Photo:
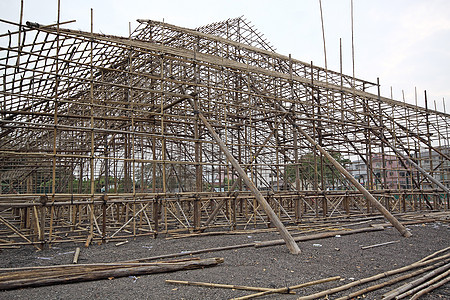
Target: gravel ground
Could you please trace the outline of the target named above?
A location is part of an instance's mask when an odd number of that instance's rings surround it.
[[[298,290],[296,295],[270,295],[258,299],[295,299],[300,295],[307,295],[410,264],[436,251],[450,246],[450,225],[446,223],[432,223],[407,226],[414,236],[404,239],[393,227],[381,231],[336,237],[298,243],[302,253],[296,256],[290,254],[285,246],[275,246],[263,248],[246,248],[202,254],[197,257],[223,257],[226,261],[216,267],[134,277],[115,278],[111,280],[104,280],[7,291],[0,291],[0,299],[227,299],[251,293],[246,291],[167,284],[166,279],[184,280],[275,288],[294,285],[333,276],[342,276],[341,282],[331,282]],[[138,238],[116,248],[113,242],[101,245],[93,245],[88,248],[82,247],[79,263],[113,262],[148,257],[156,255],[275,239],[279,239],[278,233],[261,233],[255,234],[208,236],[166,240],[162,238]],[[29,246],[18,249],[5,249],[0,252],[0,267],[13,267],[64,264],[71,264],[76,244],[58,244],[50,249],[38,252]],[[447,284],[420,299],[450,299],[450,284]],[[382,294],[398,286],[398,284],[363,295],[365,299],[380,299]],[[361,245],[371,245],[391,241],[400,241],[395,243],[361,251]],[[363,284],[344,293],[333,294],[326,299],[334,299],[365,287]]]

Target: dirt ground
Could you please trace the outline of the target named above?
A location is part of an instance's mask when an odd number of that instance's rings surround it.
[[[165,283],[166,279],[184,280],[275,288],[296,285],[301,283],[333,276],[342,276],[341,281],[330,282],[298,290],[296,295],[279,294],[262,297],[257,299],[295,299],[299,296],[307,295],[410,264],[436,251],[450,246],[450,223],[430,223],[406,226],[413,235],[409,238],[404,238],[394,229],[389,227],[385,230],[303,242],[298,242],[302,252],[299,256],[290,254],[285,245],[260,248],[253,247],[202,254],[196,257],[224,257],[224,263],[210,268],[114,279],[4,291],[0,291],[0,299],[170,299],[227,299],[246,295],[252,293],[247,291],[179,285]],[[48,250],[38,251],[29,246],[18,249],[5,249],[0,252],[0,268],[12,267],[68,264],[72,262],[75,246],[82,246],[79,263],[113,262],[148,257],[157,255],[276,239],[280,238],[277,233],[267,233],[194,237],[179,239],[149,238],[137,238],[117,248],[115,242],[99,245],[91,245],[88,249],[79,244],[57,244]],[[450,284],[446,284],[420,299],[450,299]],[[395,288],[401,283],[368,293],[361,297],[367,299],[380,299],[381,295]],[[374,284],[362,285],[337,294],[330,295],[327,299],[335,299]],[[399,241],[388,245],[362,250],[361,246],[372,245],[391,241]]]

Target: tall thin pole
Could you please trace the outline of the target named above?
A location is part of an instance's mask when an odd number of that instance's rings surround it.
[[[90,123],[92,130],[94,127],[94,93],[93,80],[94,76],[93,69],[93,10],[91,7],[90,14],[90,31],[92,38],[90,42],[90,102],[91,106],[90,107]],[[95,155],[94,144],[94,129],[91,132],[91,141],[90,174],[90,187],[91,201],[93,202],[94,198],[95,186],[95,180],[94,178],[95,174],[94,167],[95,169],[94,153]],[[94,207],[92,203],[89,204],[90,210],[90,228],[89,232],[91,236],[93,235],[94,215]]]
[[[20,64],[20,56],[22,47],[21,42],[21,37],[23,18],[23,0],[21,0],[20,17],[19,23],[18,42],[18,52],[17,56],[16,67],[18,68]],[[56,26],[59,26],[59,21],[58,19],[58,25]],[[58,7],[58,11],[59,13],[59,9]],[[59,1],[58,2],[59,4]]]
[[[355,68],[354,51],[354,33],[353,10],[353,0],[351,0],[351,27],[352,51],[352,70],[353,84],[354,86],[355,76]]]
[[[325,63],[325,69],[329,69],[327,67],[327,62],[326,45],[325,39],[324,26],[323,17],[322,4],[321,0],[319,0],[320,11],[321,19],[322,34],[323,40],[324,55]]]

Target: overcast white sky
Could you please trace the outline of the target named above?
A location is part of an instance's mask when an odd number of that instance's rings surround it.
[[[427,90],[430,109],[434,107],[434,99],[437,104],[437,109],[443,111],[443,99],[445,99],[446,112],[450,113],[450,0],[354,0],[354,20],[355,76],[375,83],[379,76],[383,95],[390,98],[390,89],[392,85],[394,99],[401,100],[404,89],[407,102],[414,103],[414,87],[418,89],[418,105],[424,106],[423,90]],[[291,54],[294,58],[317,65],[324,66],[324,59],[319,6],[319,0],[223,0],[219,1],[195,0],[188,1],[176,0],[155,1],[143,0],[61,0],[61,21],[77,19],[69,28],[90,31],[90,8],[94,8],[94,31],[107,34],[128,35],[128,25],[130,21],[133,29],[137,25],[136,18],[164,20],[175,25],[192,28],[242,15],[256,27],[281,54]],[[350,0],[322,0],[326,40],[328,67],[339,72],[339,38],[342,38],[343,47],[344,73],[351,75],[352,71],[351,56],[351,19]],[[24,0],[24,21],[30,21],[46,24],[55,22],[57,18],[57,0]],[[0,18],[18,22],[20,13],[20,0],[0,0]],[[0,22],[0,34],[6,30]],[[373,88],[370,92],[377,93]]]

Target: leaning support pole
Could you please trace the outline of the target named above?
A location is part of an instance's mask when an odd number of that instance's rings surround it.
[[[213,221],[219,212],[222,207],[226,202],[225,200],[222,200],[216,207],[210,215],[209,217],[203,226],[206,227]],[[256,152],[252,157],[252,158],[245,169],[245,171],[247,171],[249,167],[263,149],[264,147],[265,146],[260,146],[258,150]],[[227,198],[228,197],[235,192],[234,191],[241,179],[240,177],[236,179],[232,186],[229,190],[227,194]],[[274,131],[273,130],[261,145],[265,145],[270,139],[274,135]]]
[[[432,176],[425,170],[422,168],[417,164],[410,158],[399,151],[383,137],[381,136],[380,135],[378,131],[372,130],[382,141],[384,143],[390,147],[397,155],[401,157],[405,160],[407,161],[417,170],[429,180],[435,184],[445,192],[450,195],[450,190],[439,181]]]
[[[349,180],[366,198],[374,207],[378,209],[387,220],[405,237],[410,237],[411,234],[396,218],[366,189],[340,164],[324,149],[313,139],[301,128],[299,126],[295,125],[298,131],[319,151]]]
[[[217,134],[213,128],[206,119],[201,112],[195,111],[206,127],[214,139],[218,144],[220,148],[227,158],[231,163],[247,186],[252,192],[257,200],[262,206],[271,221],[275,226],[278,230],[283,239],[284,239],[289,250],[293,254],[299,254],[301,251],[296,243],[293,238],[279,219],[266,200],[250,179],[244,170],[228,149],[226,145]]]
[[[410,237],[412,235],[381,203],[373,197],[374,196],[358,182],[354,177],[323,148],[312,138],[299,126],[295,123],[295,116],[289,115],[286,117],[291,124],[320,152],[347,178],[366,198],[374,207],[378,209],[381,213],[402,235],[406,237]],[[289,112],[281,105],[273,101],[272,100],[273,106],[285,113]],[[257,92],[261,94],[258,90]]]

